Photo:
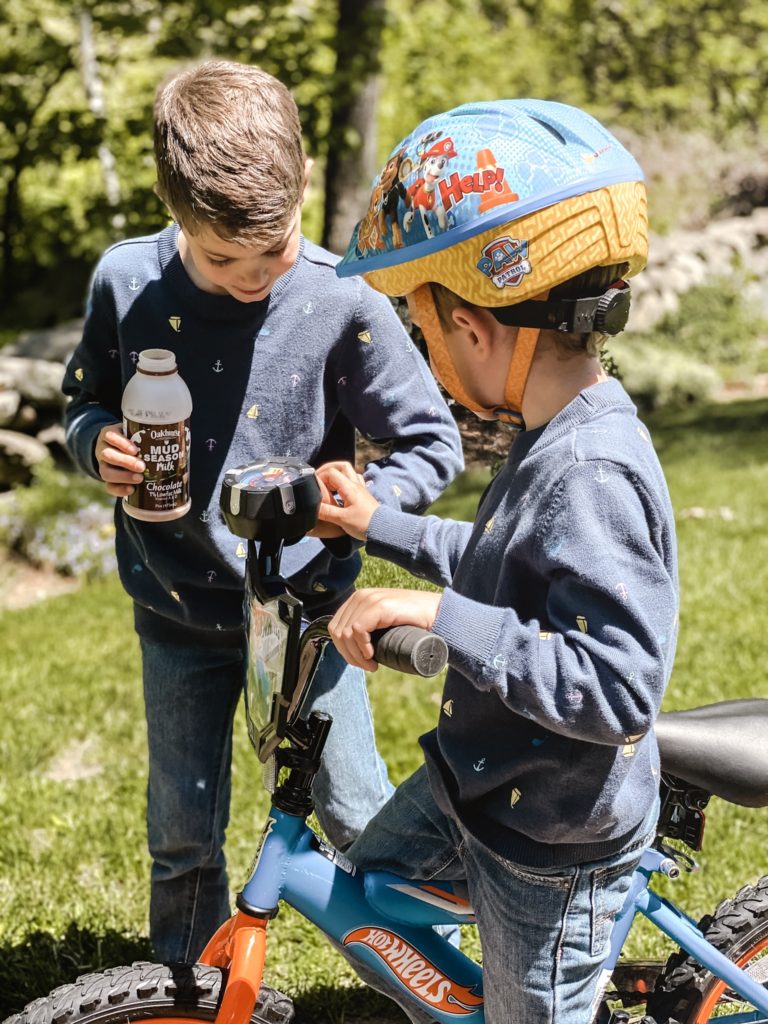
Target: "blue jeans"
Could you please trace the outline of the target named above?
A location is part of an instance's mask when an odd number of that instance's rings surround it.
[[[424,766],[403,783],[346,854],[360,868],[387,870],[411,879],[465,881],[478,925],[483,955],[485,1015],[486,1024],[590,1024],[601,965],[608,953],[611,927],[628,894],[632,872],[654,833],[652,828],[633,848],[601,861],[550,870],[535,870],[517,865],[493,853],[438,808],[431,793]],[[347,956],[366,982],[397,1001],[414,1023],[421,1024],[434,1020],[376,974]]]
[[[245,648],[191,648],[141,639],[144,693],[148,732],[149,766],[147,819],[149,849],[152,860],[150,903],[150,936],[157,957],[164,961],[195,961],[212,933],[231,914],[224,850],[225,833],[229,818],[233,718],[244,689],[246,666]],[[348,666],[329,645],[320,664],[304,714],[317,709],[333,715],[334,721],[314,789],[317,816],[331,843],[345,850],[392,793],[385,764],[376,751],[371,710],[363,671]]]

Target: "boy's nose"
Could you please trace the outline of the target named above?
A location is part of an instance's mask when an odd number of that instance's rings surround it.
[[[241,287],[247,290],[259,290],[268,284],[269,277],[268,272],[262,269],[257,270],[253,270],[243,274],[240,280]]]

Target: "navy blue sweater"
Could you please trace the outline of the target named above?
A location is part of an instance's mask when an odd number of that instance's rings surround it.
[[[446,587],[433,629],[449,644],[450,654],[438,728],[422,738],[431,784],[439,803],[496,852],[518,863],[542,867],[582,863],[617,852],[650,826],[659,780],[658,752],[652,727],[672,668],[678,624],[678,591],[674,518],[663,474],[648,434],[618,380],[611,380],[586,389],[545,427],[518,435],[505,466],[483,496],[474,524],[405,515],[383,506],[373,514],[366,549]]]
[[[377,441],[392,442],[390,455],[367,467],[366,476],[377,499],[394,509],[421,510],[430,504],[463,466],[457,428],[422,358],[413,345],[388,300],[356,278],[339,280],[333,270],[338,258],[303,239],[295,265],[276,282],[267,301],[244,305],[228,295],[206,293],[193,284],[177,251],[178,228],[174,225],[153,236],[118,243],[104,254],[93,276],[83,337],[67,368],[63,390],[73,398],[66,412],[67,444],[78,467],[96,477],[94,447],[100,429],[121,419],[121,396],[141,348],[158,347],[172,350],[192,395],[190,482],[192,508],[184,518],[164,523],[143,522],[123,515],[120,501],[116,506],[117,553],[121,580],[134,602],[138,632],[156,639],[196,644],[235,645],[241,642],[245,544],[228,532],[217,504],[225,470],[267,455],[294,455],[316,466],[332,459],[354,460],[354,429]],[[313,614],[332,610],[350,593],[361,564],[354,542],[308,539],[285,550],[283,569]]]

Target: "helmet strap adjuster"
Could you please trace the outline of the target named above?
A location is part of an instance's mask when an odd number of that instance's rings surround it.
[[[511,306],[493,307],[491,311],[497,320],[507,326],[528,327],[580,334],[595,332],[611,335],[620,334],[627,322],[630,305],[630,286],[625,280],[617,280],[601,295],[540,301],[536,300],[527,300]]]

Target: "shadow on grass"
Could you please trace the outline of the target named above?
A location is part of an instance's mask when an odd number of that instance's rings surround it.
[[[726,465],[733,467],[766,462],[766,436],[768,432],[768,398],[735,401],[723,404],[696,405],[682,410],[658,410],[643,417],[650,427],[656,448],[662,458],[666,455],[672,457],[689,455],[692,449],[704,447],[710,457],[715,456]]]
[[[306,991],[294,1000],[295,1012],[294,1024],[408,1024],[408,1018],[394,1002],[371,989],[363,988],[335,988],[319,985]]]
[[[73,923],[59,939],[42,931],[33,932],[17,945],[0,945],[0,1020],[22,1009],[28,1002],[45,995],[58,986],[71,983],[80,975],[139,960],[148,960],[152,958],[148,939],[114,932],[98,933],[82,929]]]
[[[63,936],[57,938],[45,932],[35,931],[17,944],[0,945],[0,1021],[16,1013],[33,1000],[45,996],[55,988],[72,983],[81,975],[137,961],[153,959],[148,939],[110,931],[99,933],[82,929],[72,923]],[[296,1013],[295,1024],[401,1024],[408,1020],[394,1003],[370,989],[359,988],[349,989],[320,986],[305,991],[295,1002]]]

